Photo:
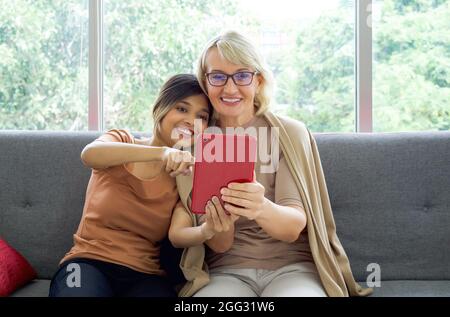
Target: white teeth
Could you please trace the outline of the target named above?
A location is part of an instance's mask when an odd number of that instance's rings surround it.
[[[234,99],[222,98],[223,101],[231,103],[239,102],[241,100],[239,99]]]
[[[178,129],[181,133],[185,134],[192,135],[192,132],[188,129],[180,127],[178,127]]]

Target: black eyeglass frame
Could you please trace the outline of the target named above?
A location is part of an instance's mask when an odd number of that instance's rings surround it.
[[[248,86],[252,84],[254,76],[260,73],[257,71],[252,71],[254,72],[248,71],[240,71],[230,75],[225,73],[219,72],[215,72],[205,73],[205,76],[210,85],[216,87],[222,87],[226,85],[230,77],[231,77],[233,81],[236,86]],[[244,85],[236,83],[234,76],[238,74],[240,74],[244,73],[253,74],[249,83]],[[213,84],[211,81],[209,77],[209,75],[213,75],[211,74],[221,74],[226,76],[227,77],[224,83],[225,84],[219,85]]]

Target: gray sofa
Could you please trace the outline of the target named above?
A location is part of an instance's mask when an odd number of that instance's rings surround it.
[[[364,285],[371,272],[367,271],[369,263],[377,263],[381,270],[381,286],[375,288],[374,296],[450,296],[450,132],[424,132],[420,133],[380,133],[370,134],[338,133],[314,134],[318,145],[340,239],[347,252],[356,279]],[[76,230],[81,216],[86,187],[91,171],[81,164],[80,155],[82,148],[99,134],[88,132],[32,132],[0,131],[0,235],[27,258],[38,273],[38,279],[15,292],[12,296],[47,296],[50,280],[57,268],[59,260],[72,245],[72,235]]]

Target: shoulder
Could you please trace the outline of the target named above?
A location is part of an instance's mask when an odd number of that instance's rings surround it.
[[[132,143],[135,143],[135,139],[131,132],[126,129],[111,129],[105,133],[96,140],[100,141],[113,142]]]
[[[152,139],[148,137],[143,137],[143,136],[140,138],[136,138],[134,139],[136,144],[141,145],[146,145],[150,146],[151,144]]]
[[[305,123],[301,121],[285,116],[279,115],[275,115],[283,124],[285,128],[290,129],[295,129],[307,132],[307,128]]]

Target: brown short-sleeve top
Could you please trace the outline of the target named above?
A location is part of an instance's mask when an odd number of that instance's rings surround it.
[[[74,244],[70,251],[65,255],[61,262],[77,257],[96,259],[126,266],[137,271],[152,274],[163,275],[159,260],[159,243],[167,234],[173,209],[179,200],[175,179],[163,172],[150,179],[141,179],[130,172],[126,164],[103,169],[92,169],[91,177],[87,187],[85,203],[81,220],[78,229],[74,235]],[[134,144],[135,140],[131,133],[125,130],[111,130],[97,139],[98,141],[111,142],[121,142]]]

